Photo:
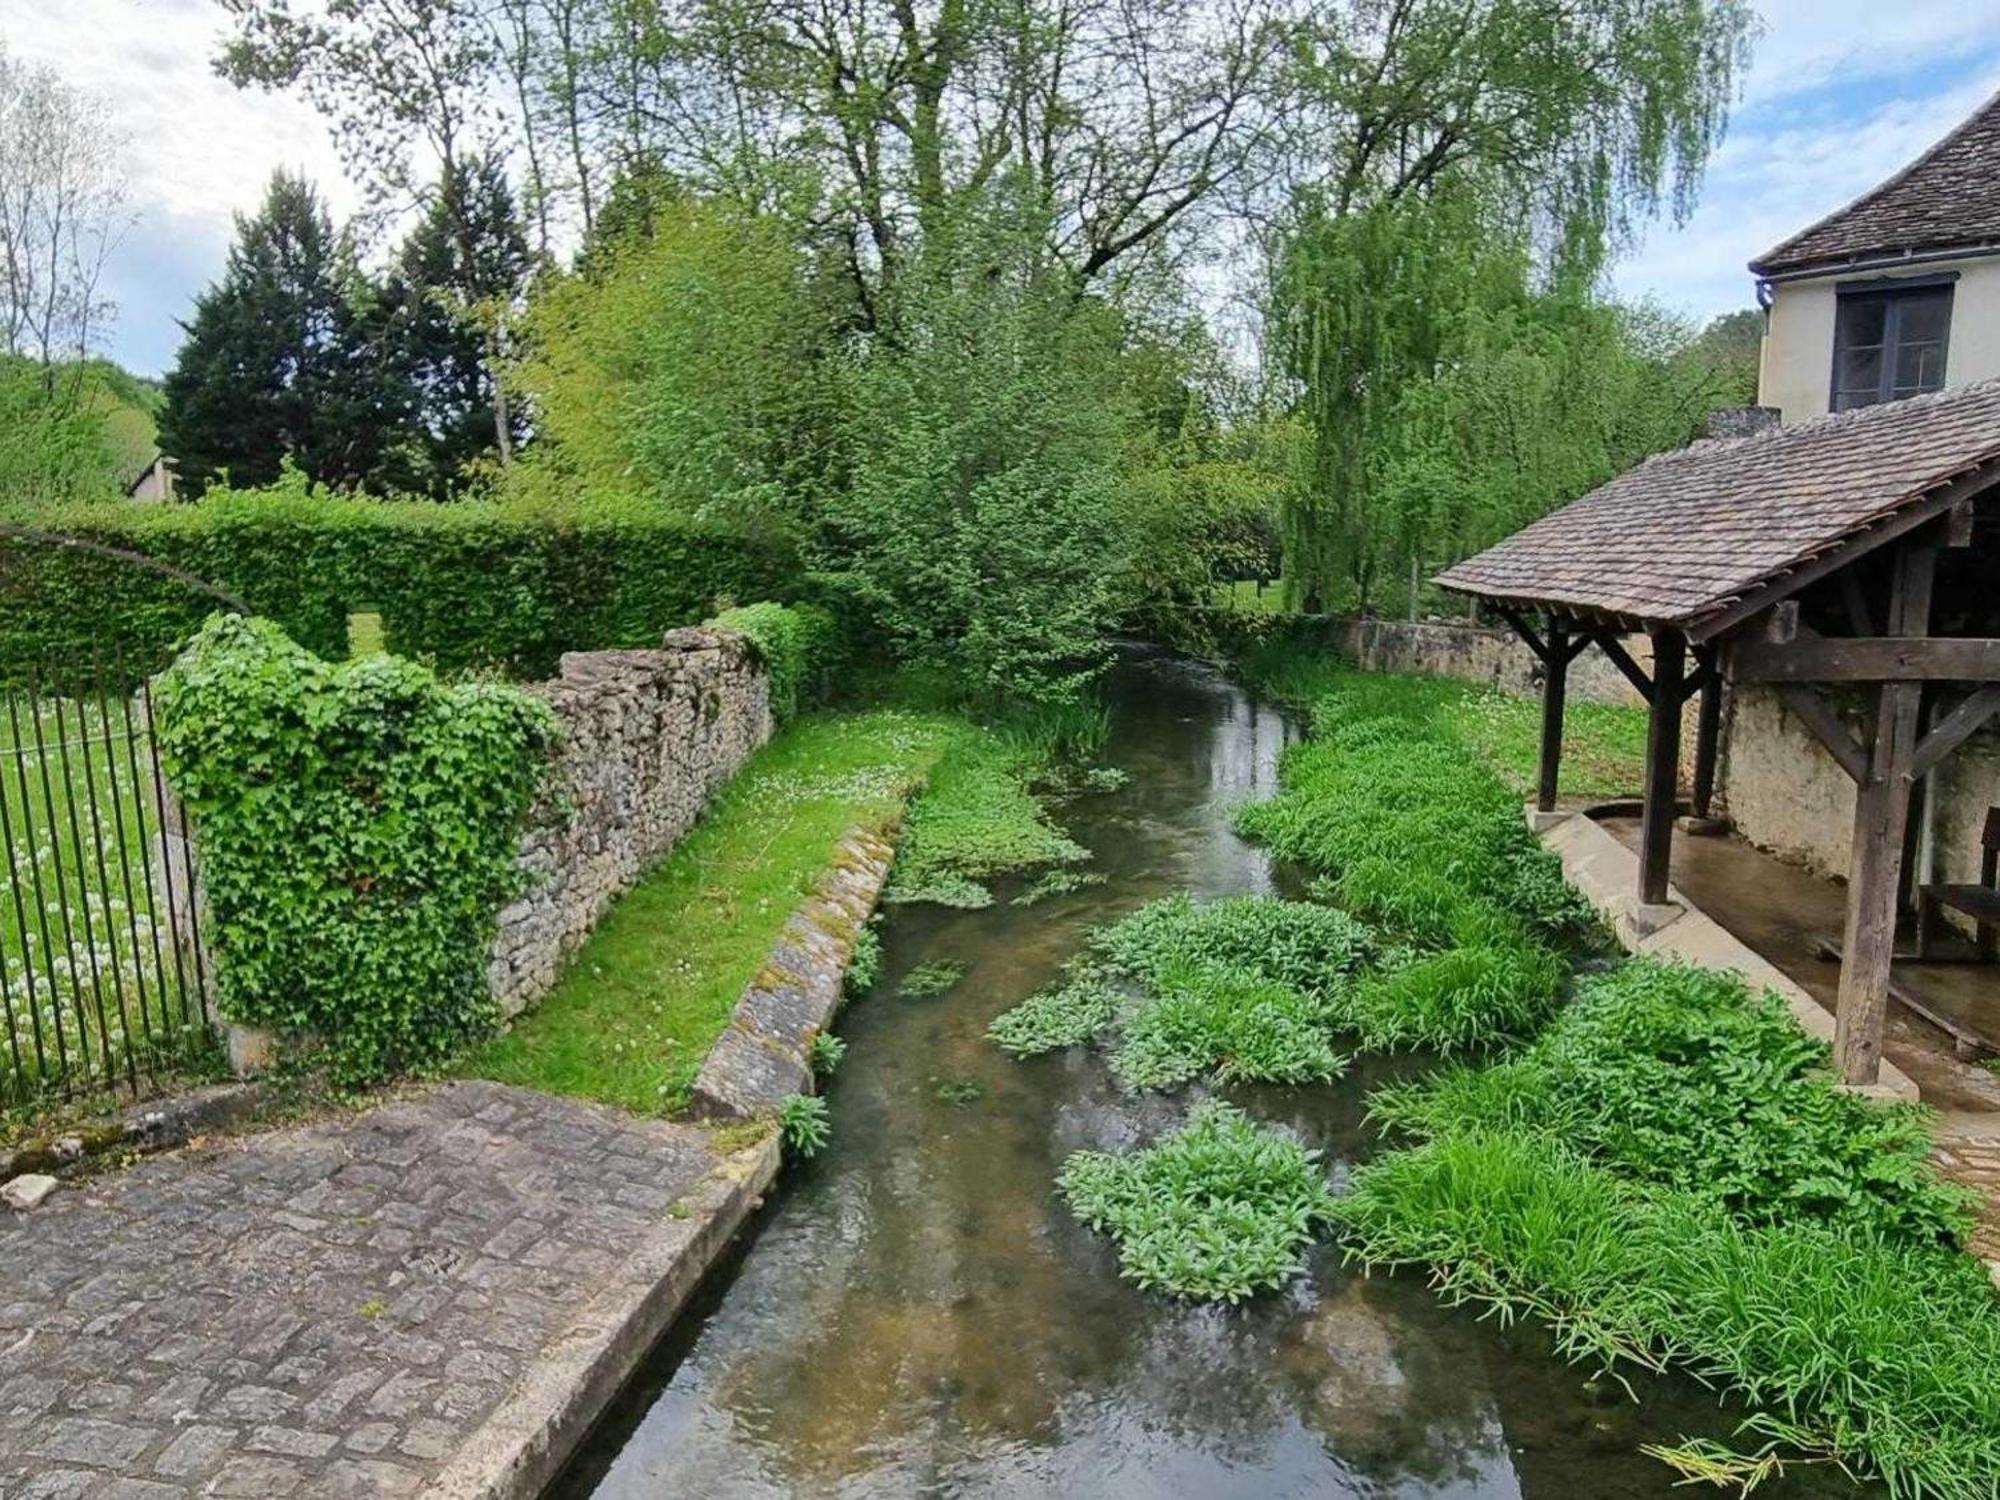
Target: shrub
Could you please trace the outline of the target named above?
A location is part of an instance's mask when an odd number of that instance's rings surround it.
[[[446,685],[420,666],[382,655],[334,665],[318,659],[267,622],[219,616],[210,619],[158,685],[158,733],[165,771],[197,821],[221,1009],[232,1018],[264,1026],[308,1029],[328,1039],[335,1077],[353,1083],[437,1061],[494,1019],[484,963],[498,908],[518,890],[517,843],[556,725],[546,705],[500,684]]]
[[[729,609],[715,616],[709,624],[736,632],[750,641],[768,675],[770,701],[774,717],[781,723],[791,718],[803,707],[822,698],[838,644],[838,627],[831,613],[810,605],[786,605],[764,602]]]
[[[346,616],[364,607],[381,612],[391,650],[449,672],[486,668],[529,678],[551,675],[562,651],[657,645],[665,629],[703,619],[720,600],[775,597],[796,571],[778,544],[636,501],[572,500],[560,505],[525,502],[378,502],[320,493],[292,474],[266,491],[214,491],[194,505],[58,508],[35,515],[36,526],[150,557],[198,576],[242,598],[307,648],[331,659],[346,655]],[[31,668],[97,651],[140,674],[160,669],[217,602],[171,579],[114,558],[20,538],[0,538],[0,680],[18,680]]]
[[[1121,1273],[1140,1287],[1192,1298],[1236,1301],[1257,1291],[1277,1288],[1303,1269],[1303,1252],[1330,1217],[1333,1203],[1316,1154],[1279,1129],[1257,1126],[1240,1111],[1213,1100],[1197,1108],[1184,1128],[1147,1148],[1126,1153],[1077,1152],[1064,1163],[1057,1186],[1079,1220],[1118,1241]]]

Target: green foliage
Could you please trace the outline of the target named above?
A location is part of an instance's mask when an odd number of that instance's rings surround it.
[[[1255,1125],[1240,1111],[1213,1100],[1197,1108],[1184,1128],[1143,1149],[1125,1153],[1077,1152],[1064,1163],[1057,1185],[1074,1213],[1091,1228],[1111,1235],[1119,1244],[1121,1274],[1141,1286],[1195,1299],[1236,1301],[1260,1291],[1276,1289],[1302,1271],[1304,1251],[1330,1218],[1334,1204],[1315,1153],[1281,1130]]]
[[[797,1158],[808,1159],[816,1155],[831,1142],[831,1126],[829,1110],[825,1100],[817,1096],[793,1094],[785,1097],[780,1103],[778,1117],[781,1138],[785,1151]]]
[[[195,495],[215,481],[251,487],[274,483],[288,462],[317,483],[348,491],[375,479],[402,403],[348,286],[356,277],[351,248],[337,235],[321,199],[305,179],[281,171],[273,175],[257,215],[239,219],[223,278],[199,297],[174,367],[166,377],[159,419],[161,448],[175,458],[182,485]]]
[[[986,1033],[1002,1049],[1016,1056],[1038,1055],[1090,1042],[1111,1027],[1118,1015],[1123,998],[1099,972],[1085,969],[1058,985],[1048,986],[991,1020]]]
[[[518,382],[533,398],[543,441],[509,481],[536,490],[572,488],[637,496],[687,514],[729,519],[794,514],[819,480],[814,466],[827,442],[831,378],[817,373],[815,345],[828,327],[828,315],[815,304],[797,244],[783,220],[669,195],[650,202],[643,232],[627,234],[575,275],[555,278],[531,306]]]
[[[923,963],[910,970],[899,985],[898,994],[905,998],[931,998],[948,992],[959,984],[966,972],[965,964],[959,962],[939,960]]]
[[[1372,1050],[1426,1050],[1444,1053],[1494,1046],[1531,1037],[1556,1010],[1566,978],[1565,967],[1553,952],[1532,943],[1505,940],[1454,947],[1414,957],[1408,962],[1358,983],[1351,1002],[1352,1018],[1364,1044]]]
[[[1006,873],[1083,862],[1089,852],[1057,829],[1027,785],[1032,765],[1001,736],[988,732],[964,737],[939,760],[910,811],[885,899],[898,902],[928,901],[967,909],[988,906],[993,897],[984,882]]]
[[[339,664],[320,661],[268,623],[216,615],[157,687],[158,734],[166,772],[201,827],[203,874],[221,1010],[237,1020],[324,1035],[338,1079],[355,1083],[438,1061],[494,1021],[484,957],[498,909],[518,889],[517,840],[556,727],[547,706],[499,684],[446,685],[413,664],[382,655]]]
[[[1983,1268],[1969,1256],[1804,1219],[1768,1224],[1739,1223],[1715,1198],[1628,1183],[1542,1132],[1470,1130],[1370,1161],[1331,1210],[1348,1238],[1350,1255],[1372,1266],[1425,1265],[1448,1300],[1552,1319],[1560,1344],[1575,1357],[1681,1365],[1761,1410],[1745,1422],[1747,1432],[1882,1475],[1893,1494],[1968,1500],[1991,1495],[2000,1480],[2000,1318]]]
[[[807,713],[783,728],[740,770],[671,853],[611,907],[544,1001],[468,1059],[467,1070],[480,1076],[547,1092],[586,1097],[646,1116],[671,1113],[685,1107],[695,1076],[746,987],[765,966],[786,922],[824,877],[842,838],[855,827],[893,823],[937,756],[976,728],[946,716],[883,709],[858,713]],[[852,980],[881,946],[871,927],[859,932]]]
[[[783,605],[766,602],[732,608],[717,615],[708,623],[740,633],[751,642],[767,672],[773,716],[781,723],[793,718],[801,708],[822,699],[839,642],[838,624],[828,612],[810,605]]]
[[[979,703],[1061,703],[1082,695],[1105,661],[1104,638],[1116,615],[1111,563],[1125,539],[1119,528],[1121,419],[1105,376],[1120,337],[1114,321],[1078,307],[1073,284],[1065,278],[993,276],[987,244],[962,272],[929,276],[898,294],[898,337],[843,365],[847,481],[822,497],[814,551],[829,584],[870,616],[897,659],[947,675]]]
[[[1333,1014],[1325,1001],[1250,970],[1219,963],[1196,962],[1163,966],[1151,978],[1152,995],[1126,1018],[1112,1067],[1126,1084],[1137,1089],[1170,1089],[1212,1070],[1219,1080],[1286,1083],[1330,1082],[1345,1070],[1346,1060],[1334,1050],[1328,1033]]]
[[[1318,904],[1244,896],[1199,905],[1183,895],[1155,901],[1091,937],[1091,944],[1115,967],[1145,983],[1157,983],[1164,975],[1202,964],[1237,969],[1255,978],[1287,987],[1314,1001],[1325,1002],[1343,993],[1347,982],[1372,956],[1373,938],[1366,928],[1344,913]]]
[[[943,1080],[937,1083],[934,1092],[939,1101],[952,1106],[961,1108],[977,1102],[985,1096],[985,1087],[975,1079],[960,1078]]]
[[[856,934],[854,948],[843,982],[845,992],[849,998],[859,998],[872,990],[879,979],[883,960],[883,947],[879,931],[872,924],[862,926]]]
[[[107,416],[131,409],[108,404],[89,371],[81,366],[44,370],[36,362],[0,355],[0,510],[32,519],[34,511],[68,502],[120,496],[125,476],[113,451]]]
[[[1046,872],[1025,886],[1015,897],[1012,904],[1019,906],[1033,906],[1043,901],[1103,883],[1105,876],[1098,872],[1089,872],[1066,869],[1054,869]]]
[[[1741,1223],[1825,1222],[1911,1243],[1953,1243],[1968,1227],[1968,1197],[1939,1180],[1928,1162],[1930,1143],[1921,1111],[1864,1100],[1835,1087],[1824,1046],[1801,1031],[1775,996],[1752,993],[1733,975],[1636,959],[1581,986],[1575,1000],[1532,1048],[1488,1070],[1449,1073],[1433,1085],[1379,1095],[1372,1106],[1382,1121],[1427,1136],[1486,1129],[1528,1129],[1551,1133],[1582,1154],[1628,1177],[1713,1199]]]
[[[832,1032],[822,1031],[814,1034],[809,1047],[809,1060],[812,1071],[816,1077],[830,1077],[836,1072],[846,1053],[847,1045],[842,1038]]]
[[[559,508],[528,502],[379,502],[331,496],[294,471],[267,490],[215,492],[194,505],[65,507],[36,517],[38,525],[158,559],[231,591],[322,657],[345,655],[347,614],[363,606],[382,613],[391,649],[449,672],[480,668],[529,677],[550,676],[564,650],[655,646],[666,629],[707,617],[720,599],[773,597],[795,577],[787,552],[767,542],[640,503],[579,502]],[[0,580],[8,605],[0,614],[0,681],[20,677],[35,663],[105,654],[136,672],[158,670],[215,605],[213,598],[129,563],[22,539],[0,538]]]

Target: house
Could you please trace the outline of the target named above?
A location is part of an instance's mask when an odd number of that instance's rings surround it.
[[[177,498],[176,483],[177,478],[174,460],[156,450],[145,466],[124,488],[127,498],[144,503],[170,502]]]
[[[1571,661],[1593,646],[1611,658],[1648,703],[1650,723],[1641,822],[1623,922],[1642,941],[1685,914],[1669,883],[1675,830],[1731,825],[1754,846],[1845,881],[1845,920],[1820,945],[1840,957],[1834,1055],[1848,1081],[1870,1085],[1883,1076],[1884,1019],[1889,993],[1947,1029],[1960,1023],[1910,1000],[1897,928],[1917,899],[1970,901],[1988,936],[2000,927],[1995,850],[2000,848],[2000,616],[2000,96],[1901,173],[1752,263],[1768,312],[1759,397],[1781,423],[1731,422],[1728,432],[1651,459],[1438,576],[1439,586],[1483,602],[1511,624],[1541,663],[1544,715],[1537,817],[1552,829],[1578,815],[1556,804],[1566,682]],[[1960,1041],[2000,1050],[2000,981],[1987,981]],[[1695,703],[1691,800],[1680,797],[1684,714]]]
[[[2000,377],[2000,95],[1993,97],[1964,123],[1898,173],[1852,202],[1787,239],[1750,263],[1767,316],[1760,368],[1759,401],[1789,425],[1839,411]]]

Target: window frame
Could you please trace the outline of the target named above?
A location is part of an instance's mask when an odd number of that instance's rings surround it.
[[[1958,271],[1921,276],[1872,278],[1835,283],[1835,312],[1829,373],[1827,409],[1830,414],[1861,409],[1932,392],[1924,389],[1896,395],[1894,384],[1901,306],[1913,297],[1941,291],[1946,292],[1943,336],[1938,340],[1940,367],[1938,390],[1945,388],[1948,378],[1951,335]],[[1847,303],[1879,298],[1883,304],[1883,335],[1881,345],[1881,366],[1875,399],[1855,405],[1841,406],[1841,364],[1844,347],[1841,341],[1842,312]]]

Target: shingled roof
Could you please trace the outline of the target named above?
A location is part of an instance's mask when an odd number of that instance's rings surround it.
[[[1951,133],[1888,180],[1752,261],[1748,269],[1759,276],[1772,277],[1812,270],[1867,265],[1953,251],[2000,249],[2000,95],[1996,95]]]
[[[1523,607],[1561,609],[1695,630],[1752,592],[1974,473],[1988,470],[2000,484],[2000,379],[1850,411],[1744,438],[1701,442],[1656,456],[1437,577],[1444,589]]]

